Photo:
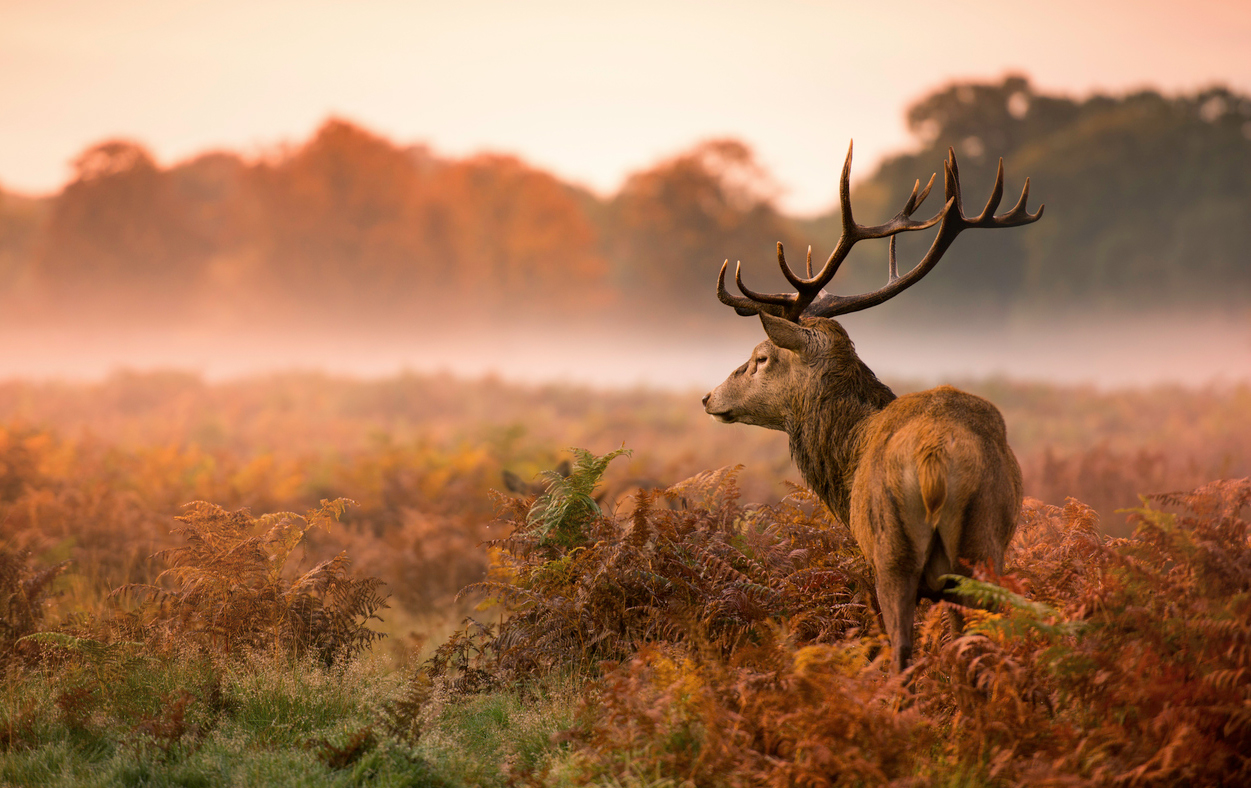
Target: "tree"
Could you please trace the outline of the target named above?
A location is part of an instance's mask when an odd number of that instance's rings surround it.
[[[454,278],[466,297],[478,309],[503,310],[503,314],[531,311],[544,314],[554,307],[562,312],[580,312],[603,304],[608,296],[606,289],[607,265],[598,252],[598,236],[571,189],[548,174],[528,167],[514,157],[484,154],[447,166],[436,176],[434,192],[451,259],[455,262]]]
[[[47,216],[51,200],[44,198],[29,198],[5,192],[0,188],[0,299],[22,286],[29,277],[31,261],[36,244]]]
[[[793,227],[773,206],[774,186],[747,146],[733,139],[707,141],[648,170],[631,175],[613,202],[609,216],[611,253],[617,267],[620,287],[637,302],[675,310],[712,312],[723,308],[709,296],[723,260],[763,258],[770,261],[775,243],[793,238]],[[751,265],[751,274],[762,287],[776,285],[778,279],[765,279],[775,265]]]
[[[37,263],[37,275],[45,287],[58,296],[73,300],[75,308],[103,308],[118,314],[178,311],[179,305],[171,297],[184,296],[194,288],[211,248],[211,241],[196,232],[167,174],[159,169],[149,153],[135,142],[115,140],[92,146],[74,161],[74,179],[55,199]]]
[[[324,124],[310,141],[290,154],[256,165],[250,179],[263,219],[257,240],[267,281],[263,285],[269,292],[285,292],[298,300],[328,300],[357,312],[390,314],[402,304],[411,304],[415,294],[435,285],[437,240],[429,237],[422,221],[424,176],[408,152],[345,121],[333,119]]]
[[[1251,243],[1251,99],[1218,87],[1171,99],[1149,90],[1122,97],[1094,96],[1082,101],[1036,93],[1023,77],[1010,76],[997,83],[956,83],[925,97],[908,109],[908,124],[922,145],[919,151],[888,159],[854,194],[857,219],[881,221],[905,203],[914,178],[927,179],[952,146],[959,158],[967,208],[977,210],[988,192],[999,156],[1005,158],[1008,200],[1016,195],[1026,174],[1031,178],[1033,204],[1046,203],[1047,217],[1026,232],[961,238],[941,273],[917,285],[911,299],[883,307],[875,317],[891,320],[932,310],[977,303],[977,314],[992,317],[1018,311],[1054,314],[1069,309],[1245,308],[1251,292],[1251,267],[1245,263]],[[880,286],[881,268],[851,266],[839,287],[863,289]],[[922,255],[929,237],[900,240],[901,267]],[[920,213],[934,212],[941,206],[933,195]],[[836,211],[822,221],[837,236]]]

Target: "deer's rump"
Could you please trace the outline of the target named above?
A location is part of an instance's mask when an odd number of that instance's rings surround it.
[[[942,574],[967,573],[972,566],[987,560],[1001,570],[1004,547],[1014,529],[1022,498],[1020,468],[1007,444],[1003,419],[995,407],[984,399],[947,386],[900,397],[873,417],[864,434],[863,453],[852,485],[850,524],[856,539],[877,573],[919,578],[917,592],[924,597],[942,593]]]

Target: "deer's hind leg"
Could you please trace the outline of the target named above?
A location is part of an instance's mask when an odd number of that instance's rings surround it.
[[[884,571],[878,571],[876,591],[886,633],[892,646],[892,666],[896,672],[901,672],[910,664],[913,650],[913,629],[919,579],[919,574],[915,572],[898,571],[898,567],[883,567]]]
[[[896,671],[902,671],[910,664],[913,651],[913,628],[916,607],[925,567],[935,533],[933,527],[925,522],[925,511],[919,495],[915,491],[915,480],[903,479],[899,483],[861,489],[863,493],[852,513],[852,530],[873,567],[875,575],[876,596],[884,630],[892,645],[892,665]]]

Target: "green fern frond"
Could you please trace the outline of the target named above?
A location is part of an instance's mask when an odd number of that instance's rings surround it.
[[[972,628],[971,632],[982,632],[994,630],[1010,633],[1026,629],[1052,636],[1072,635],[1083,626],[1080,622],[1064,620],[1059,611],[1044,603],[1028,599],[996,584],[958,575],[944,575],[941,580],[955,583],[946,592],[949,596],[970,601],[982,608],[1009,614],[1004,617],[991,619]]]
[[[620,456],[628,456],[633,452],[622,447],[599,457],[584,449],[572,448],[571,452],[575,457],[570,474],[566,477],[554,471],[545,471],[543,475],[548,481],[547,491],[536,499],[527,516],[527,527],[542,539],[569,548],[583,540],[587,520],[600,516],[602,512],[594,497],[594,492],[609,464]]]

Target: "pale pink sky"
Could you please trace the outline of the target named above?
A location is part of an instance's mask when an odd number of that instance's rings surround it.
[[[53,192],[68,178],[68,162],[88,144],[121,135],[144,142],[166,165],[214,146],[252,153],[304,139],[329,115],[343,116],[400,142],[427,142],[442,154],[460,155],[483,149],[514,152],[533,163],[605,193],[615,189],[626,174],[710,136],[735,135],[751,144],[785,190],[783,204],[794,211],[815,211],[832,205],[839,166],[849,138],[855,137],[859,172],[864,173],[884,154],[908,145],[902,110],[912,99],[955,78],[997,79],[1009,71],[1026,73],[1040,89],[1079,95],[1152,86],[1172,93],[1220,83],[1251,93],[1251,3],[1246,0],[981,2],[738,2],[734,0],[458,2],[327,2],[323,0],[107,0],[0,0],[0,187],[31,193]]]

